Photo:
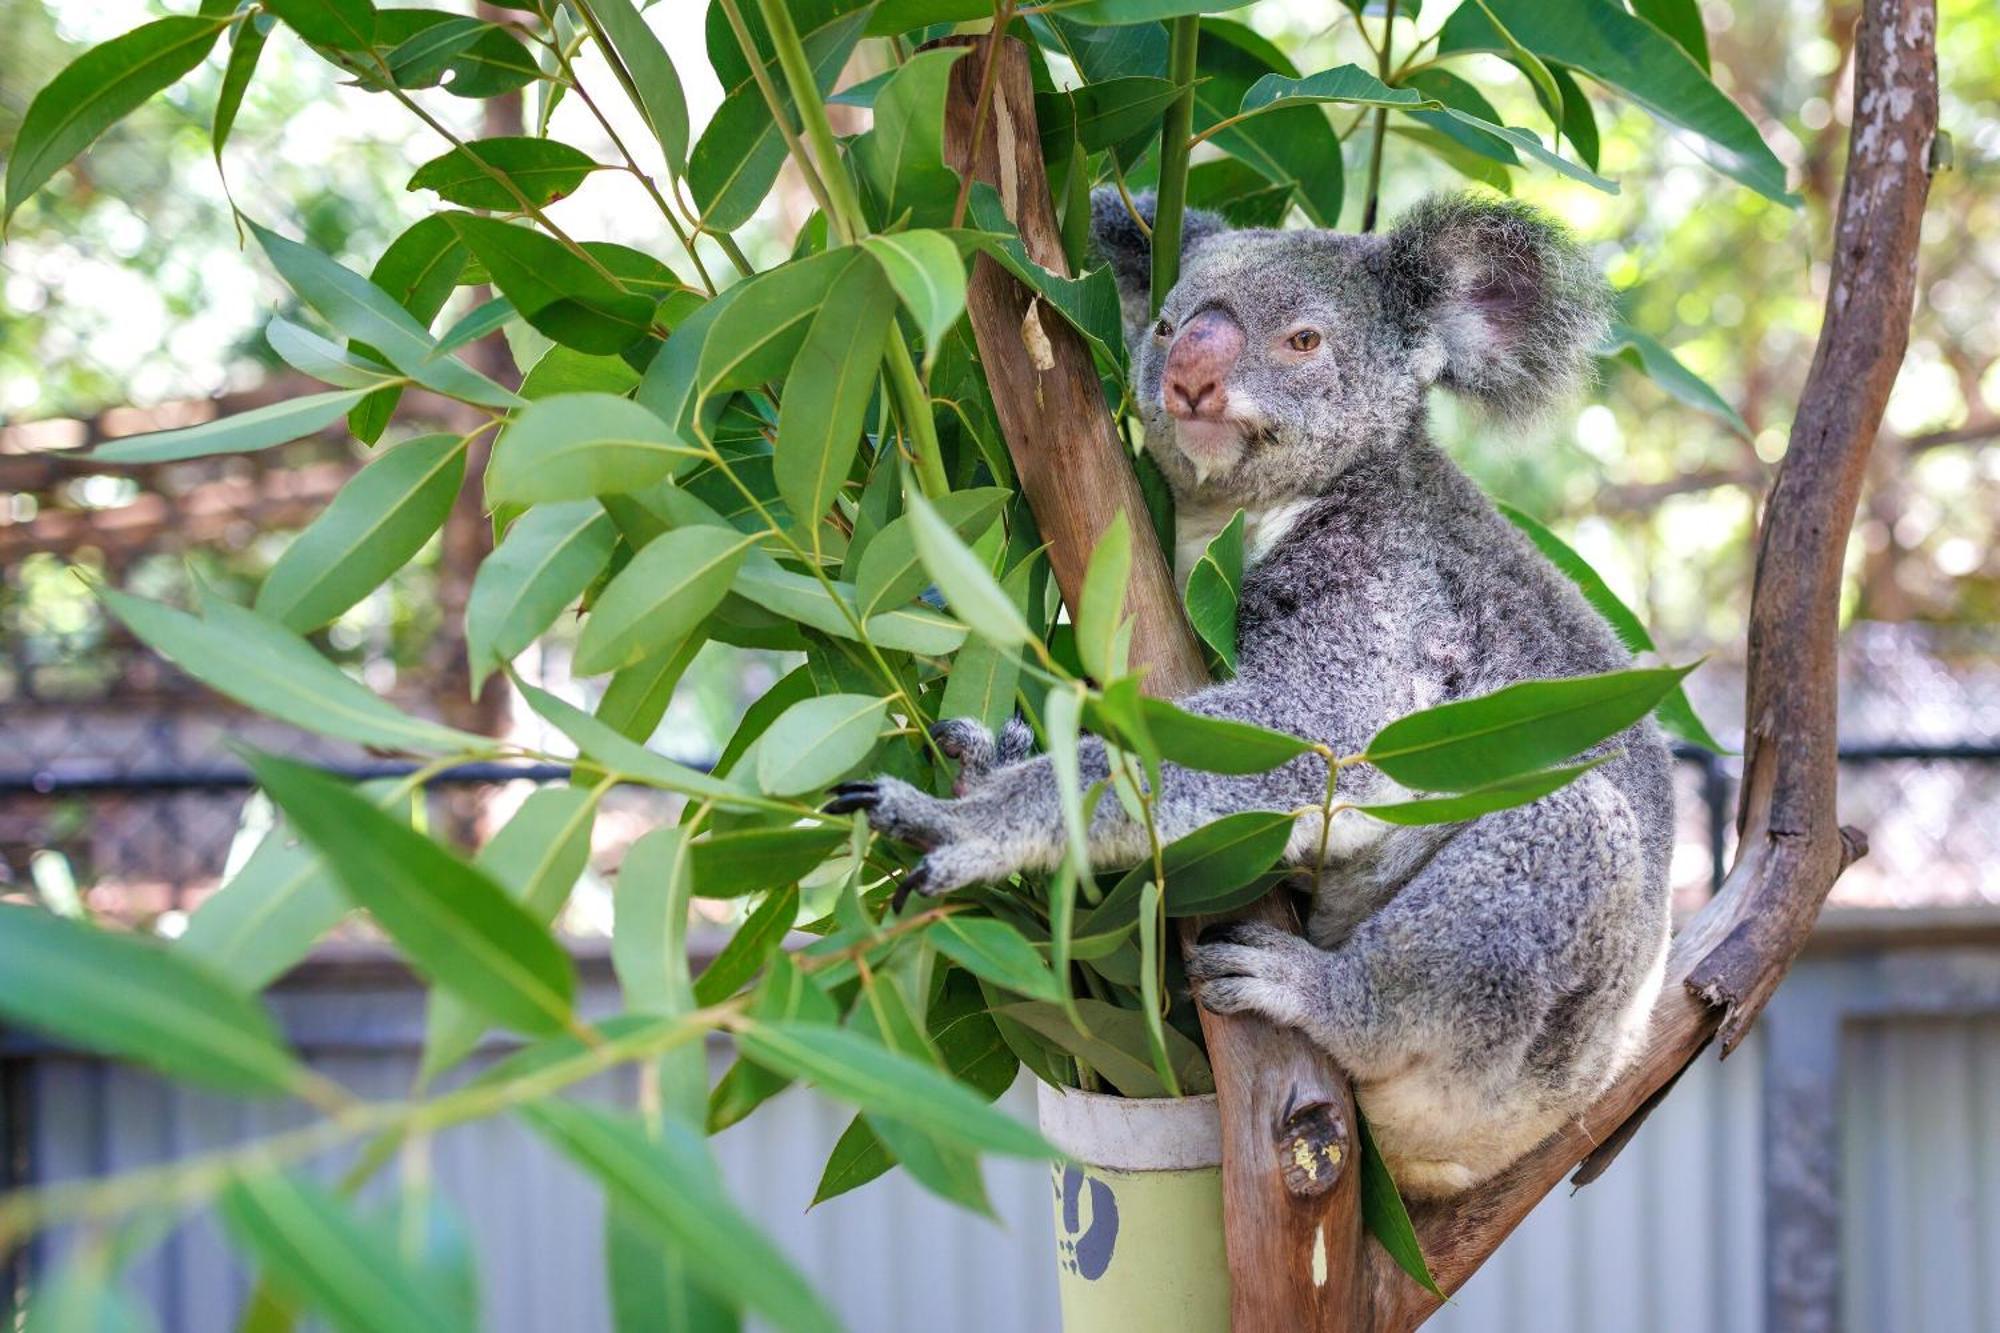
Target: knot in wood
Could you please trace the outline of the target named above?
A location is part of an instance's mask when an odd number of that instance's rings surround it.
[[[1332,1190],[1343,1174],[1351,1155],[1351,1136],[1340,1105],[1329,1102],[1315,1102],[1293,1109],[1277,1129],[1276,1144],[1279,1169],[1289,1194],[1301,1199],[1317,1198]]]

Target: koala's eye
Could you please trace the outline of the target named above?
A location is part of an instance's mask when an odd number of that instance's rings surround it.
[[[1318,331],[1311,329],[1302,329],[1291,335],[1287,340],[1287,345],[1296,352],[1305,353],[1313,351],[1320,346],[1322,339]]]
[[[1167,319],[1163,318],[1157,322],[1154,331],[1155,336],[1163,339],[1169,337],[1173,331],[1173,327]]]

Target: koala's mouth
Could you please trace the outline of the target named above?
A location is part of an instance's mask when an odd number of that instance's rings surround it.
[[[1204,483],[1211,477],[1228,471],[1240,462],[1249,447],[1253,428],[1251,423],[1231,418],[1178,418],[1173,422],[1176,445],[1195,471],[1197,483]]]

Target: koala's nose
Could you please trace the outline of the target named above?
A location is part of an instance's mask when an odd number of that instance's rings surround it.
[[[1198,315],[1179,330],[1169,350],[1163,376],[1162,394],[1168,413],[1179,418],[1220,418],[1227,407],[1226,382],[1244,347],[1244,333],[1229,316],[1215,309]]]

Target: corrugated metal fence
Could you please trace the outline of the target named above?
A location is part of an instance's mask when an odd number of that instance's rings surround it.
[[[1699,1061],[1604,1179],[1572,1199],[1560,1193],[1545,1203],[1431,1326],[1449,1333],[1709,1333],[1828,1328],[1913,1333],[2000,1329],[2000,925],[1957,922],[1927,934],[1907,917],[1896,932],[1843,926],[1799,966],[1754,1038],[1729,1062]],[[1051,1194],[1047,1169],[994,1160],[986,1170],[998,1221],[979,1219],[928,1196],[898,1174],[807,1212],[821,1166],[849,1113],[795,1089],[715,1141],[735,1196],[792,1253],[853,1329],[1044,1333],[1057,1327],[1051,1260]],[[434,1175],[468,1230],[481,1265],[485,1326],[505,1333],[584,1332],[607,1328],[597,1195],[514,1121],[503,1119],[446,1131],[433,1146]],[[229,1144],[300,1121],[302,1112],[197,1095],[123,1069],[61,1053],[17,1049],[7,1062],[7,1133],[14,1167],[33,1182],[100,1174]],[[408,983],[382,968],[321,965],[279,988],[273,1005],[313,1064],[367,1096],[399,1096],[413,1078],[423,1018]],[[210,1218],[195,1217],[129,1274],[133,1292],[169,1333],[209,1333],[230,1328],[248,1287]],[[53,1261],[59,1246],[46,1244],[25,1257],[32,1267]],[[1030,1087],[1009,1094],[1016,1112],[1031,1115]],[[599,1095],[625,1097],[630,1085],[606,1082]],[[612,1002],[600,977],[593,1000]]]

